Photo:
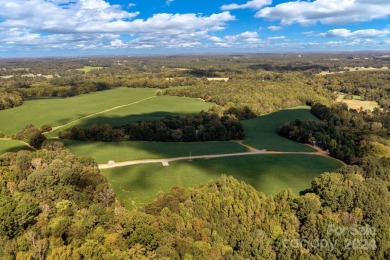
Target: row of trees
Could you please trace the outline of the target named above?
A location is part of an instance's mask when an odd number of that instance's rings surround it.
[[[203,112],[194,116],[168,116],[161,120],[149,121],[141,121],[123,126],[115,127],[108,125],[94,125],[90,127],[72,127],[71,129],[60,132],[59,137],[63,139],[71,139],[85,141],[96,141],[113,142],[135,140],[139,141],[180,142],[218,141],[238,140],[242,140],[245,136],[243,127],[241,123],[233,117],[225,116],[221,117],[212,113]]]

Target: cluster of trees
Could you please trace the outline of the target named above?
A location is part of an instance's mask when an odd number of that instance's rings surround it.
[[[372,173],[362,176],[360,172],[366,170],[359,167],[346,166],[338,173],[326,173],[313,180],[312,188],[300,196],[285,190],[274,196],[267,196],[250,186],[231,177],[223,176],[209,184],[185,190],[177,187],[166,193],[159,194],[155,201],[137,210],[127,211],[115,201],[115,194],[92,160],[85,158],[78,158],[62,147],[62,143],[49,140],[42,145],[42,150],[34,152],[21,151],[17,153],[6,153],[0,157],[0,257],[6,259],[243,259],[390,259],[390,247],[388,240],[390,233],[390,207],[389,176],[384,179],[375,174],[378,170],[389,173],[390,160],[367,161],[365,167]]]
[[[42,144],[46,139],[46,138],[42,133],[42,129],[39,129],[33,125],[28,125],[15,135],[13,137],[14,139],[23,141],[32,147],[36,149],[40,149]]]
[[[24,98],[23,97],[20,93],[13,91],[14,92],[3,91],[2,92],[0,87],[0,110],[11,108],[22,105],[23,103]]]
[[[107,142],[130,141],[128,140],[136,141],[183,142],[216,141],[241,140],[245,137],[243,126],[238,120],[230,116],[226,116],[220,117],[214,113],[202,112],[194,116],[168,116],[161,120],[149,121],[141,121],[123,126],[113,127],[107,124],[101,125],[94,125],[90,127],[72,127],[71,129],[60,132],[59,137],[62,139],[71,139],[85,141],[102,141]]]
[[[307,121],[297,120],[283,124],[279,130],[279,134],[290,139],[298,141],[298,142],[315,144],[329,151],[330,155],[347,163],[356,163],[360,162],[362,158],[369,155],[372,151],[370,143],[373,137],[386,138],[390,133],[389,113],[383,112],[383,113],[378,110],[374,114],[349,110],[346,104],[340,103],[330,107],[320,104],[314,104],[310,111],[322,121]]]

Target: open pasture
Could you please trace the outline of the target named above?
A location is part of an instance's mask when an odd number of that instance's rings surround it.
[[[156,89],[146,88],[119,88],[111,90],[103,91],[67,98],[49,98],[33,99],[25,101],[23,105],[15,108],[0,111],[0,122],[4,122],[0,127],[0,131],[7,135],[11,135],[19,131],[28,124],[32,124],[39,127],[45,123],[53,127],[63,126],[55,132],[48,136],[54,137],[58,132],[71,126],[78,124],[83,125],[91,123],[114,123],[121,124],[127,119],[123,117],[131,114],[139,116],[137,118],[133,117],[134,120],[142,120],[142,115],[146,117],[161,117],[168,114],[183,111],[183,113],[197,113],[202,110],[207,110],[212,104],[198,99],[194,99],[175,97],[155,96]]]
[[[24,143],[20,141],[16,140],[14,140],[0,139],[0,155],[7,152],[17,152],[21,150],[31,150],[31,148]]]
[[[232,175],[239,180],[248,183],[258,190],[268,194],[275,194],[284,189],[291,189],[294,193],[310,188],[312,179],[326,171],[333,171],[340,167],[341,163],[334,159],[312,155],[302,155],[284,154],[282,155],[252,155],[226,158],[210,159],[200,159],[189,161],[181,161],[171,162],[169,166],[162,166],[162,164],[153,164],[137,165],[107,169],[102,171],[114,189],[120,202],[128,209],[141,206],[153,200],[159,192],[166,192],[176,186],[187,188],[197,185],[206,184],[210,181],[216,179],[222,174]]]
[[[83,68],[79,68],[75,70],[80,71],[87,73],[93,70],[99,70],[104,68],[105,67],[93,66],[84,66]]]
[[[318,120],[310,111],[310,107],[299,107],[278,111],[273,113],[248,120],[242,121],[245,129],[246,137],[244,143],[258,149],[263,149],[280,151],[301,152],[311,152],[315,150],[302,144],[280,136],[278,133],[279,128],[283,123],[297,119],[306,120]]]
[[[141,141],[119,142],[103,143],[105,142],[88,142],[69,140],[62,140],[66,147],[72,151],[75,155],[92,157],[95,161],[101,164],[107,163],[109,160],[113,160],[117,162],[133,160],[167,158],[194,155],[201,155],[229,153],[247,152],[246,148],[236,142],[202,142],[186,143],[164,142],[145,142]]]
[[[349,108],[359,110],[362,108],[364,110],[368,110],[372,111],[376,108],[379,108],[379,104],[375,101],[368,101],[362,100],[362,98],[361,97],[357,95],[352,95],[353,99],[345,99],[346,94],[339,94],[336,100],[337,102],[341,102],[346,103]]]

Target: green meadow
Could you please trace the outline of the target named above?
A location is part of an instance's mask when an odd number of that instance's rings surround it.
[[[111,90],[103,91],[67,98],[52,98],[32,99],[25,101],[23,105],[15,108],[0,111],[0,122],[6,122],[0,125],[0,132],[7,135],[11,135],[19,131],[28,124],[32,124],[39,127],[45,123],[53,127],[64,125],[63,127],[48,136],[53,137],[60,131],[77,124],[82,125],[96,123],[104,123],[121,124],[127,121],[129,116],[134,120],[142,120],[142,118],[150,118],[161,117],[168,114],[181,112],[184,113],[196,113],[202,110],[206,110],[214,104],[195,99],[175,97],[155,96],[156,89],[148,88],[118,88]]]
[[[107,169],[102,171],[114,189],[120,202],[128,209],[141,206],[153,200],[159,192],[167,192],[172,188],[176,186],[187,188],[197,185],[206,184],[210,181],[216,179],[222,174],[231,175],[240,181],[244,181],[258,190],[268,194],[275,194],[284,189],[291,189],[294,193],[310,188],[312,180],[320,174],[326,171],[333,171],[340,167],[341,163],[330,158],[323,157],[312,155],[302,155],[285,154],[281,155],[253,155],[234,157],[210,159],[200,159],[189,161],[181,161],[171,162],[169,166],[163,166],[159,163],[151,164],[137,165]]]
[[[184,143],[166,142],[162,143],[156,142],[144,142],[140,141],[124,142],[113,142],[109,143],[99,142],[86,142],[70,140],[62,140],[66,147],[71,150],[75,154],[81,156],[86,156],[94,158],[100,165],[106,163],[110,160],[113,160],[117,162],[123,161],[147,159],[153,159],[177,157],[193,155],[200,155],[244,152],[248,149],[236,142],[206,142]]]
[[[29,147],[24,143],[20,141],[16,140],[12,140],[0,139],[0,155],[7,152],[16,152],[22,150],[31,150],[31,148]]]
[[[303,106],[305,107],[297,107],[279,111],[266,115],[258,117],[248,120],[242,121],[245,129],[246,137],[244,143],[258,149],[263,149],[279,151],[302,152],[311,152],[315,150],[300,143],[281,137],[278,133],[279,128],[283,123],[297,119],[306,120],[318,120],[310,111],[310,107]]]

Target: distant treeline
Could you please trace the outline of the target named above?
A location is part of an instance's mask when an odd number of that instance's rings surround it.
[[[323,148],[329,151],[331,156],[340,159],[347,163],[356,163],[368,155],[372,148],[370,143],[374,135],[376,139],[385,138],[390,132],[390,113],[385,113],[377,112],[377,114],[370,114],[348,109],[346,105],[341,103],[330,107],[319,104],[312,105],[311,112],[316,115],[322,122],[304,121],[298,119],[294,121],[286,123],[279,129],[279,134],[290,139],[305,143],[314,143]]]
[[[220,117],[213,113],[202,112],[194,116],[168,116],[161,120],[149,121],[141,121],[134,123],[116,127],[107,124],[93,125],[89,127],[74,127],[68,130],[60,132],[59,137],[62,139],[69,139],[85,141],[101,141],[105,142],[134,141],[181,142],[217,141],[240,140],[245,138],[243,126],[238,120],[233,117],[227,116]]]

